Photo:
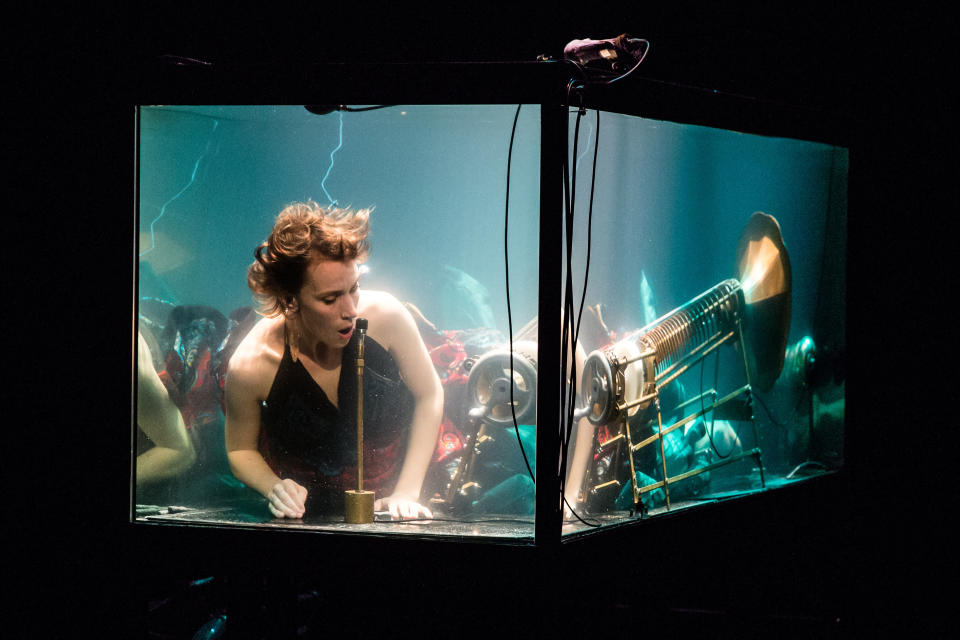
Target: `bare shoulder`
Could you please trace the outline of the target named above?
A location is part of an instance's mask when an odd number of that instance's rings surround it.
[[[258,397],[266,395],[280,362],[283,352],[283,318],[266,318],[259,320],[237,347],[229,361],[226,384],[229,389],[241,390],[245,393],[254,392]]]
[[[400,341],[409,340],[416,331],[415,323],[404,305],[393,295],[384,291],[363,290],[359,310],[361,316],[367,318],[369,322],[369,335],[388,348]]]
[[[362,290],[359,308],[360,315],[371,320],[388,319],[392,316],[394,317],[405,314],[405,309],[401,302],[394,296],[388,292],[376,290]]]

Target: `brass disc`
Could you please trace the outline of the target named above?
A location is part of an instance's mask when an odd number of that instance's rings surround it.
[[[754,212],[743,231],[737,247],[737,272],[746,305],[744,321],[744,338],[747,344],[747,361],[752,385],[761,391],[767,391],[773,386],[783,367],[791,313],[791,267],[788,253],[782,238],[779,224],[773,216],[760,212]]]

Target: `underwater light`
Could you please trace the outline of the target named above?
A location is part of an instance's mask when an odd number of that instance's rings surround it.
[[[788,364],[787,370],[784,374],[785,378],[790,381],[791,385],[806,386],[811,380],[811,373],[816,362],[816,346],[812,337],[805,336],[786,351],[785,359]]]
[[[741,284],[746,299],[748,303],[765,299],[778,294],[783,288],[782,276],[784,271],[775,269],[775,264],[779,256],[779,251],[768,237],[764,236],[758,241],[750,241],[743,257],[748,270],[745,274]]]

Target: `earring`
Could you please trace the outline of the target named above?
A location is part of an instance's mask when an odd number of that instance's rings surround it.
[[[300,335],[298,318],[295,314],[298,310],[295,302],[286,308],[284,322],[284,333],[285,341],[290,350],[293,362],[297,362],[299,358],[299,347],[298,347]]]

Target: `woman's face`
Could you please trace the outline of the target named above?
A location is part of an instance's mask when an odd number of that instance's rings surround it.
[[[326,259],[312,260],[305,273],[304,283],[297,297],[299,305],[299,313],[305,335],[315,344],[320,342],[329,347],[340,348],[346,346],[352,335],[357,314],[359,295],[359,266],[355,260],[342,261]]]

